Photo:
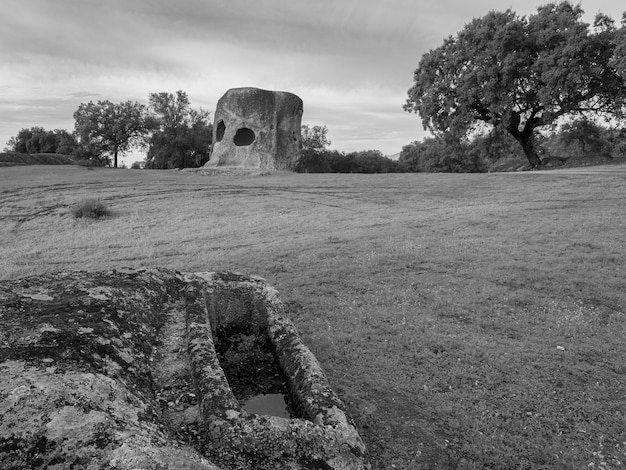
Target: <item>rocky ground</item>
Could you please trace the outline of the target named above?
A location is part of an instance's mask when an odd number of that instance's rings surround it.
[[[185,275],[168,270],[141,269],[96,273],[76,272],[45,275],[0,283],[0,375],[4,378],[0,384],[0,467],[4,469],[43,468],[49,469],[78,468],[160,469],[311,468],[355,469],[368,467],[361,457],[335,449],[347,431],[363,452],[364,448],[355,430],[344,421],[335,432],[333,417],[317,410],[319,425],[309,421],[258,416],[242,411],[227,385],[213,349],[211,329],[202,327],[208,315],[193,308],[204,305],[202,290]],[[230,406],[218,406],[222,401]]]

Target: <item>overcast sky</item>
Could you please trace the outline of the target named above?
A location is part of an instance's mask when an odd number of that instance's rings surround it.
[[[73,130],[73,114],[80,103],[107,99],[116,102],[130,99],[146,103],[149,92],[185,90],[193,106],[214,111],[218,99],[229,88],[248,86],[293,92],[304,100],[303,124],[327,125],[332,148],[344,151],[377,149],[388,155],[399,152],[403,146],[426,135],[417,116],[402,110],[414,71],[423,53],[442,44],[444,38],[459,31],[466,23],[493,10],[511,8],[519,14],[529,14],[548,1],[518,0],[503,2],[492,0],[75,0],[0,0],[0,149],[22,128],[35,126]],[[618,25],[626,5],[623,0],[582,0],[588,23],[598,11],[611,15]]]

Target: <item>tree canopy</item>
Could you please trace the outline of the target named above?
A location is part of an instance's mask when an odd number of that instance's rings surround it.
[[[55,153],[68,155],[74,152],[77,146],[76,140],[70,133],[65,130],[59,129],[52,131],[46,131],[43,127],[35,126],[34,127],[21,129],[16,136],[11,138],[7,143],[8,147],[14,152],[31,154],[42,153]]]
[[[622,18],[622,26],[616,33],[616,46],[611,62],[612,66],[616,69],[617,73],[626,81],[626,11]]]
[[[157,129],[151,137],[146,162],[146,168],[174,168],[197,167],[201,166],[208,161],[212,138],[212,126],[209,120],[210,114],[202,109],[197,110],[192,109],[187,95],[184,91],[180,90],[175,94],[164,92],[149,94],[149,109]]]
[[[96,102],[82,103],[74,114],[75,124],[75,134],[79,138],[81,147],[88,149],[95,154],[108,153],[112,155],[114,160],[114,166],[117,167],[119,153],[126,151],[135,145],[142,145],[153,125],[147,114],[146,107],[138,102],[129,101],[117,103],[106,100]]]
[[[312,127],[305,124],[301,126],[301,137],[303,150],[321,151],[330,146],[331,142],[327,137],[328,130],[326,126],[317,125]]]
[[[511,10],[492,12],[467,24],[456,36],[447,38],[441,46],[424,54],[414,74],[414,85],[409,90],[404,110],[420,114],[424,127],[436,133],[450,132],[465,136],[479,121],[504,129],[518,141],[532,166],[541,165],[541,160],[534,147],[534,131],[539,127],[553,124],[559,117],[572,114],[606,113],[618,115],[623,111],[626,98],[626,86],[619,72],[624,73],[624,27],[617,31],[610,18],[598,13],[593,29],[582,20],[583,9],[568,2],[540,6],[535,15],[520,17]]]

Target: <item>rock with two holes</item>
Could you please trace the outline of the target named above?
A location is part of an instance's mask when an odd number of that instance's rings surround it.
[[[217,167],[227,167],[293,171],[299,158],[301,149],[301,119],[303,111],[303,103],[299,97],[289,92],[271,91],[248,87],[230,89],[218,101],[214,117],[213,136],[213,144],[209,162],[204,166],[208,168]]]

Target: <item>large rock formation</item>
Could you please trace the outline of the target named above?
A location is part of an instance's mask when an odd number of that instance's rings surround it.
[[[277,170],[294,170],[300,154],[301,146],[301,119],[303,111],[302,99],[292,93],[251,88],[235,88],[227,91],[218,102],[214,117],[213,136],[213,145],[209,161],[205,167],[238,167]]]
[[[78,468],[227,470],[231,468],[369,470],[363,442],[345,413],[344,405],[331,389],[321,367],[284,314],[286,308],[275,291],[261,279],[230,273],[181,273],[154,268],[93,273],[63,273],[0,282],[0,398],[0,469],[51,469]],[[290,419],[247,411],[233,392],[216,352],[216,339],[229,332],[242,339],[242,344],[252,344],[267,334],[289,383],[290,395],[302,417]],[[246,375],[252,367],[244,365]]]

